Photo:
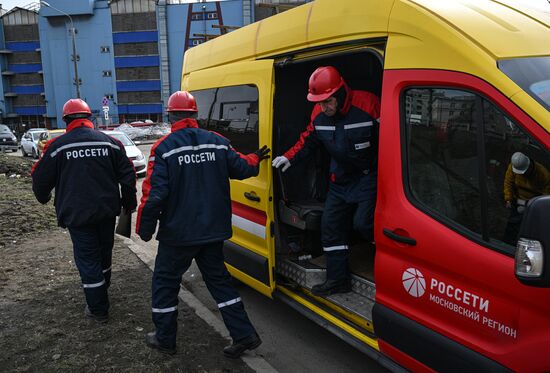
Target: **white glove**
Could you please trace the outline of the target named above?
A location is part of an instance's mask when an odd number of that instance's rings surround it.
[[[276,168],[283,166],[282,168],[282,172],[285,172],[291,165],[290,161],[284,156],[277,156],[272,162],[272,166]]]

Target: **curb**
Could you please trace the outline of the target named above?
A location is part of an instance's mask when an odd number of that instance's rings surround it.
[[[232,341],[226,328],[222,321],[218,318],[206,307],[190,292],[182,284],[178,295],[180,300],[189,306],[202,319],[216,330],[222,337],[230,342]],[[262,357],[253,352],[249,351],[240,357],[253,371],[260,373],[276,373],[277,371]],[[155,256],[143,247],[132,240],[126,237],[116,234],[141,261],[148,266],[151,271],[154,271]]]

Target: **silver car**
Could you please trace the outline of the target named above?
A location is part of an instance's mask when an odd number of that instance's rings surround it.
[[[126,134],[120,131],[107,130],[102,132],[108,135],[113,137],[121,142],[125,148],[126,154],[131,161],[133,162],[136,173],[139,176],[145,176],[147,170],[146,168],[147,162],[142,152],[141,151]]]
[[[26,132],[23,136],[21,140],[21,151],[24,157],[30,155],[34,158],[38,158],[40,154],[38,147],[39,138],[42,133],[47,133],[47,130],[43,128],[37,129],[31,129]]]

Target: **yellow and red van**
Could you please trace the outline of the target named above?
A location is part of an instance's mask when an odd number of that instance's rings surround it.
[[[232,275],[267,296],[279,298],[393,370],[550,372],[550,201],[547,178],[539,177],[528,192],[515,185],[510,156],[521,151],[537,169],[550,170],[550,13],[508,0],[317,0],[209,41],[185,52],[181,88],[192,92],[199,105],[199,124],[229,138],[236,149],[246,154],[265,144],[278,156],[295,143],[307,124],[313,106],[306,100],[308,77],[319,66],[334,65],[352,88],[374,92],[381,100],[378,193],[375,217],[375,245],[356,239],[350,249],[354,292],[315,298],[309,290],[324,279],[326,268],[320,245],[320,220],[327,191],[327,156],[321,150],[313,158],[279,174],[265,163],[257,177],[231,183],[234,237],[225,245],[226,263]]]

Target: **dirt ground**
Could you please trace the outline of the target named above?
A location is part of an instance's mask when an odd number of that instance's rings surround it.
[[[110,318],[108,324],[99,324],[84,317],[85,302],[73,257],[71,241],[67,231],[56,227],[55,217],[51,203],[44,207],[34,200],[28,175],[32,162],[19,158],[0,155],[0,371],[17,372],[76,372],[252,372],[242,360],[231,360],[224,357],[222,351],[227,342],[189,308],[180,302],[179,312],[178,353],[173,356],[166,356],[148,348],[144,342],[144,334],[153,328],[150,313],[150,294],[151,272],[120,240],[116,239],[113,257],[112,284],[109,291],[111,303]]]

